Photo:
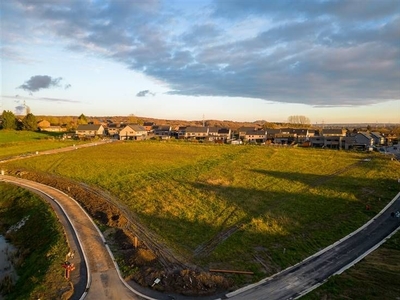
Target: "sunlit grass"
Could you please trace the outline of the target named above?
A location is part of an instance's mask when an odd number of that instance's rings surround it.
[[[34,153],[37,151],[41,151],[58,148],[70,146],[74,144],[80,143],[79,141],[69,140],[62,140],[59,138],[62,133],[53,133],[37,132],[27,131],[5,130],[0,130],[0,159],[10,158],[19,155]]]
[[[174,249],[199,264],[237,268],[255,264],[252,268],[262,270],[262,265],[253,262],[255,253],[277,268],[282,268],[295,263],[347,234],[365,222],[386,205],[399,190],[397,180],[400,176],[400,163],[378,155],[329,150],[220,145],[182,143],[136,142],[127,142],[104,145],[61,154],[8,163],[7,168],[32,170],[60,175],[97,186],[110,192],[139,217],[143,223],[156,232]],[[224,241],[220,243],[206,256],[192,257],[197,247],[211,240],[221,232],[237,225],[237,230]],[[373,160],[366,162],[359,161],[371,156]],[[365,208],[366,203],[372,207],[368,212]],[[273,263],[266,257],[273,257]],[[268,273],[276,269],[262,271]]]

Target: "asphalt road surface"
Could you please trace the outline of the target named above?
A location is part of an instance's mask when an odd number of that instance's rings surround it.
[[[317,285],[322,283],[331,276],[354,264],[359,258],[364,256],[392,233],[400,228],[400,219],[391,215],[394,211],[400,211],[400,192],[391,204],[385,211],[374,218],[369,224],[345,239],[332,245],[302,262],[271,277],[228,294],[223,297],[236,300],[279,299],[296,299]],[[56,199],[68,216],[71,223],[63,217],[60,208],[51,201],[66,230],[68,240],[76,255],[72,261],[77,266],[77,270],[71,273],[75,291],[73,299],[79,299],[86,290],[86,299],[168,299],[167,294],[160,297],[143,296],[143,294],[151,295],[152,291],[148,290],[139,295],[128,288],[120,278],[102,237],[90,218],[78,204],[64,193],[45,185],[31,181],[4,175],[0,175],[0,179],[34,190],[40,194],[45,193],[49,196],[45,200]],[[91,285],[87,290],[87,277]],[[182,296],[175,299],[189,299]],[[76,236],[72,226],[78,234]],[[82,248],[79,247],[79,240]]]
[[[400,192],[396,197],[396,199],[388,209],[380,215],[375,218],[370,224],[354,234],[326,251],[307,259],[301,263],[283,271],[272,277],[252,286],[251,288],[247,287],[226,295],[230,299],[238,300],[241,299],[251,300],[264,299],[272,300],[277,299],[294,299],[303,295],[314,286],[322,283],[328,278],[338,272],[343,270],[346,266],[350,266],[358,259],[400,227],[400,218],[394,217],[391,214],[396,211],[400,211]]]
[[[102,299],[145,299],[137,295],[125,286],[124,282],[120,280],[113,261],[102,239],[102,237],[89,217],[78,204],[65,194],[57,190],[45,185],[31,181],[4,175],[0,179],[15,184],[34,190],[42,192],[57,200],[59,204],[63,207],[78,235],[77,237],[68,225],[65,228],[67,233],[74,235],[72,240],[80,240],[83,252],[78,247],[74,249],[77,255],[70,261],[78,267],[76,271],[72,271],[71,275],[80,277],[73,281],[75,293],[72,299],[79,299],[86,290],[87,279],[87,274],[91,275],[89,279],[90,285],[85,299],[101,300]],[[85,267],[83,254],[84,253],[89,270],[87,271]],[[55,211],[59,216],[59,208]],[[72,243],[70,247],[74,247]]]

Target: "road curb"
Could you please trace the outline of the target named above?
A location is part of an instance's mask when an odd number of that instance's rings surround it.
[[[75,228],[69,216],[66,212],[62,205],[52,196],[47,193],[29,185],[22,182],[18,182],[17,185],[28,188],[32,189],[44,195],[52,200],[61,210],[65,217],[68,221],[76,237],[83,256],[85,265],[86,265],[87,275],[87,282],[86,286],[85,291],[79,299],[79,300],[83,300],[85,298],[90,287],[91,281],[90,268],[87,262],[87,257],[84,249],[83,249],[81,240],[78,233]],[[10,181],[6,179],[2,178],[1,181],[7,182],[11,184],[15,184],[15,182]],[[62,193],[62,192],[58,190],[51,187],[54,190],[58,191]]]
[[[357,229],[341,239],[323,249],[312,255],[306,258],[302,261],[279,272],[261,280],[256,283],[246,286],[232,292],[226,294],[225,296],[228,298],[235,296],[253,288],[263,284],[273,279],[277,276],[297,266],[306,262],[311,259],[320,255],[341,243],[356,234],[363,229],[373,222],[378,217],[388,209],[400,196],[400,191],[381,211],[366,223]],[[399,227],[387,237],[377,244],[378,246],[375,245],[372,250],[367,253],[363,257],[358,260],[356,260],[341,269],[343,273],[343,271],[349,268],[380,246],[382,244],[396,232],[400,229]],[[318,283],[315,287],[311,287],[307,292],[307,293],[321,285],[329,278],[335,275],[341,273],[335,273],[330,276],[320,283]],[[293,299],[296,299],[300,297],[305,295],[306,293],[302,294]]]

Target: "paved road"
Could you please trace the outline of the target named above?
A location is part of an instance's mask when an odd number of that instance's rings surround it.
[[[0,164],[2,163],[29,158],[42,155],[46,155],[65,152],[70,151],[76,150],[81,148],[85,148],[95,146],[101,145],[113,142],[117,141],[116,140],[112,140],[106,139],[108,140],[102,140],[95,142],[88,143],[75,145],[61,148],[45,150],[44,151],[40,151],[33,153],[29,153],[23,154],[8,158],[2,159],[0,159]]]
[[[400,218],[394,218],[390,215],[393,211],[400,210],[400,192],[390,207],[383,213],[373,220],[370,224],[347,239],[322,252],[307,259],[303,262],[271,277],[263,280],[256,284],[248,286],[228,294],[222,297],[236,300],[249,299],[286,299],[297,298],[313,287],[324,282],[328,278],[334,274],[340,272],[344,267],[349,265],[377,245],[391,233],[400,227]],[[83,252],[77,250],[78,257],[86,254],[91,282],[86,299],[142,299],[147,298],[138,296],[129,289],[125,285],[120,279],[112,259],[105,246],[104,241],[89,217],[77,203],[61,192],[43,184],[8,176],[1,176],[1,179],[42,191],[57,199],[68,215],[83,244]],[[85,282],[76,272],[73,279],[76,295],[85,289]],[[75,150],[74,146],[66,148],[46,151],[39,154],[47,154]],[[86,276],[84,264],[79,264],[79,271],[82,276]],[[98,143],[92,143],[78,146],[83,147],[94,146]],[[167,299],[167,295],[158,295],[157,299]],[[71,237],[71,242],[76,241],[76,237]],[[177,297],[176,299],[185,299],[187,297]],[[68,232],[68,223],[66,228]]]
[[[232,293],[227,294],[227,298],[236,300],[243,299],[266,299],[270,300],[279,299],[293,299],[301,296],[315,285],[323,283],[324,280],[336,273],[341,273],[347,265],[349,267],[354,264],[352,263],[373,248],[394,231],[400,229],[400,218],[392,217],[391,213],[395,211],[400,211],[400,192],[390,207],[383,213],[377,217],[368,225],[350,237],[337,244],[326,251],[311,257],[305,261],[255,285],[250,288],[246,287]]]
[[[63,207],[78,235],[78,239],[83,242],[81,245],[83,249],[83,253],[76,247],[78,256],[72,262],[80,265],[77,271],[81,271],[81,278],[86,276],[86,270],[82,270],[82,265],[79,260],[79,255],[85,254],[89,270],[90,277],[89,281],[91,281],[89,290],[85,299],[101,300],[102,299],[145,299],[137,295],[127,288],[123,282],[119,277],[113,261],[106,247],[100,234],[89,217],[78,204],[62,192],[45,185],[31,181],[9,176],[1,176],[0,179],[9,182],[43,192],[55,199]],[[74,298],[78,300],[86,288],[86,280],[79,278],[73,282],[75,291]],[[73,275],[77,277],[77,272],[73,271]],[[71,240],[78,240],[74,236]]]

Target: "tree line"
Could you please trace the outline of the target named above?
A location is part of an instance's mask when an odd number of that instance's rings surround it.
[[[27,109],[27,113],[22,119],[14,114],[12,111],[8,111],[4,110],[0,117],[0,129],[17,130],[21,130],[34,131],[38,130],[38,121],[42,120],[42,117],[37,117],[29,111]],[[78,117],[65,116],[61,117],[51,116],[46,116],[45,119],[52,125],[57,125],[62,126],[70,130],[76,128],[77,125],[84,124],[89,124],[89,119],[83,113]]]
[[[31,131],[36,131],[37,129],[37,120],[35,116],[31,113],[30,112],[26,114],[24,118],[21,120],[15,116],[13,112],[4,110],[1,116],[2,121],[0,125],[1,129],[24,130]]]

